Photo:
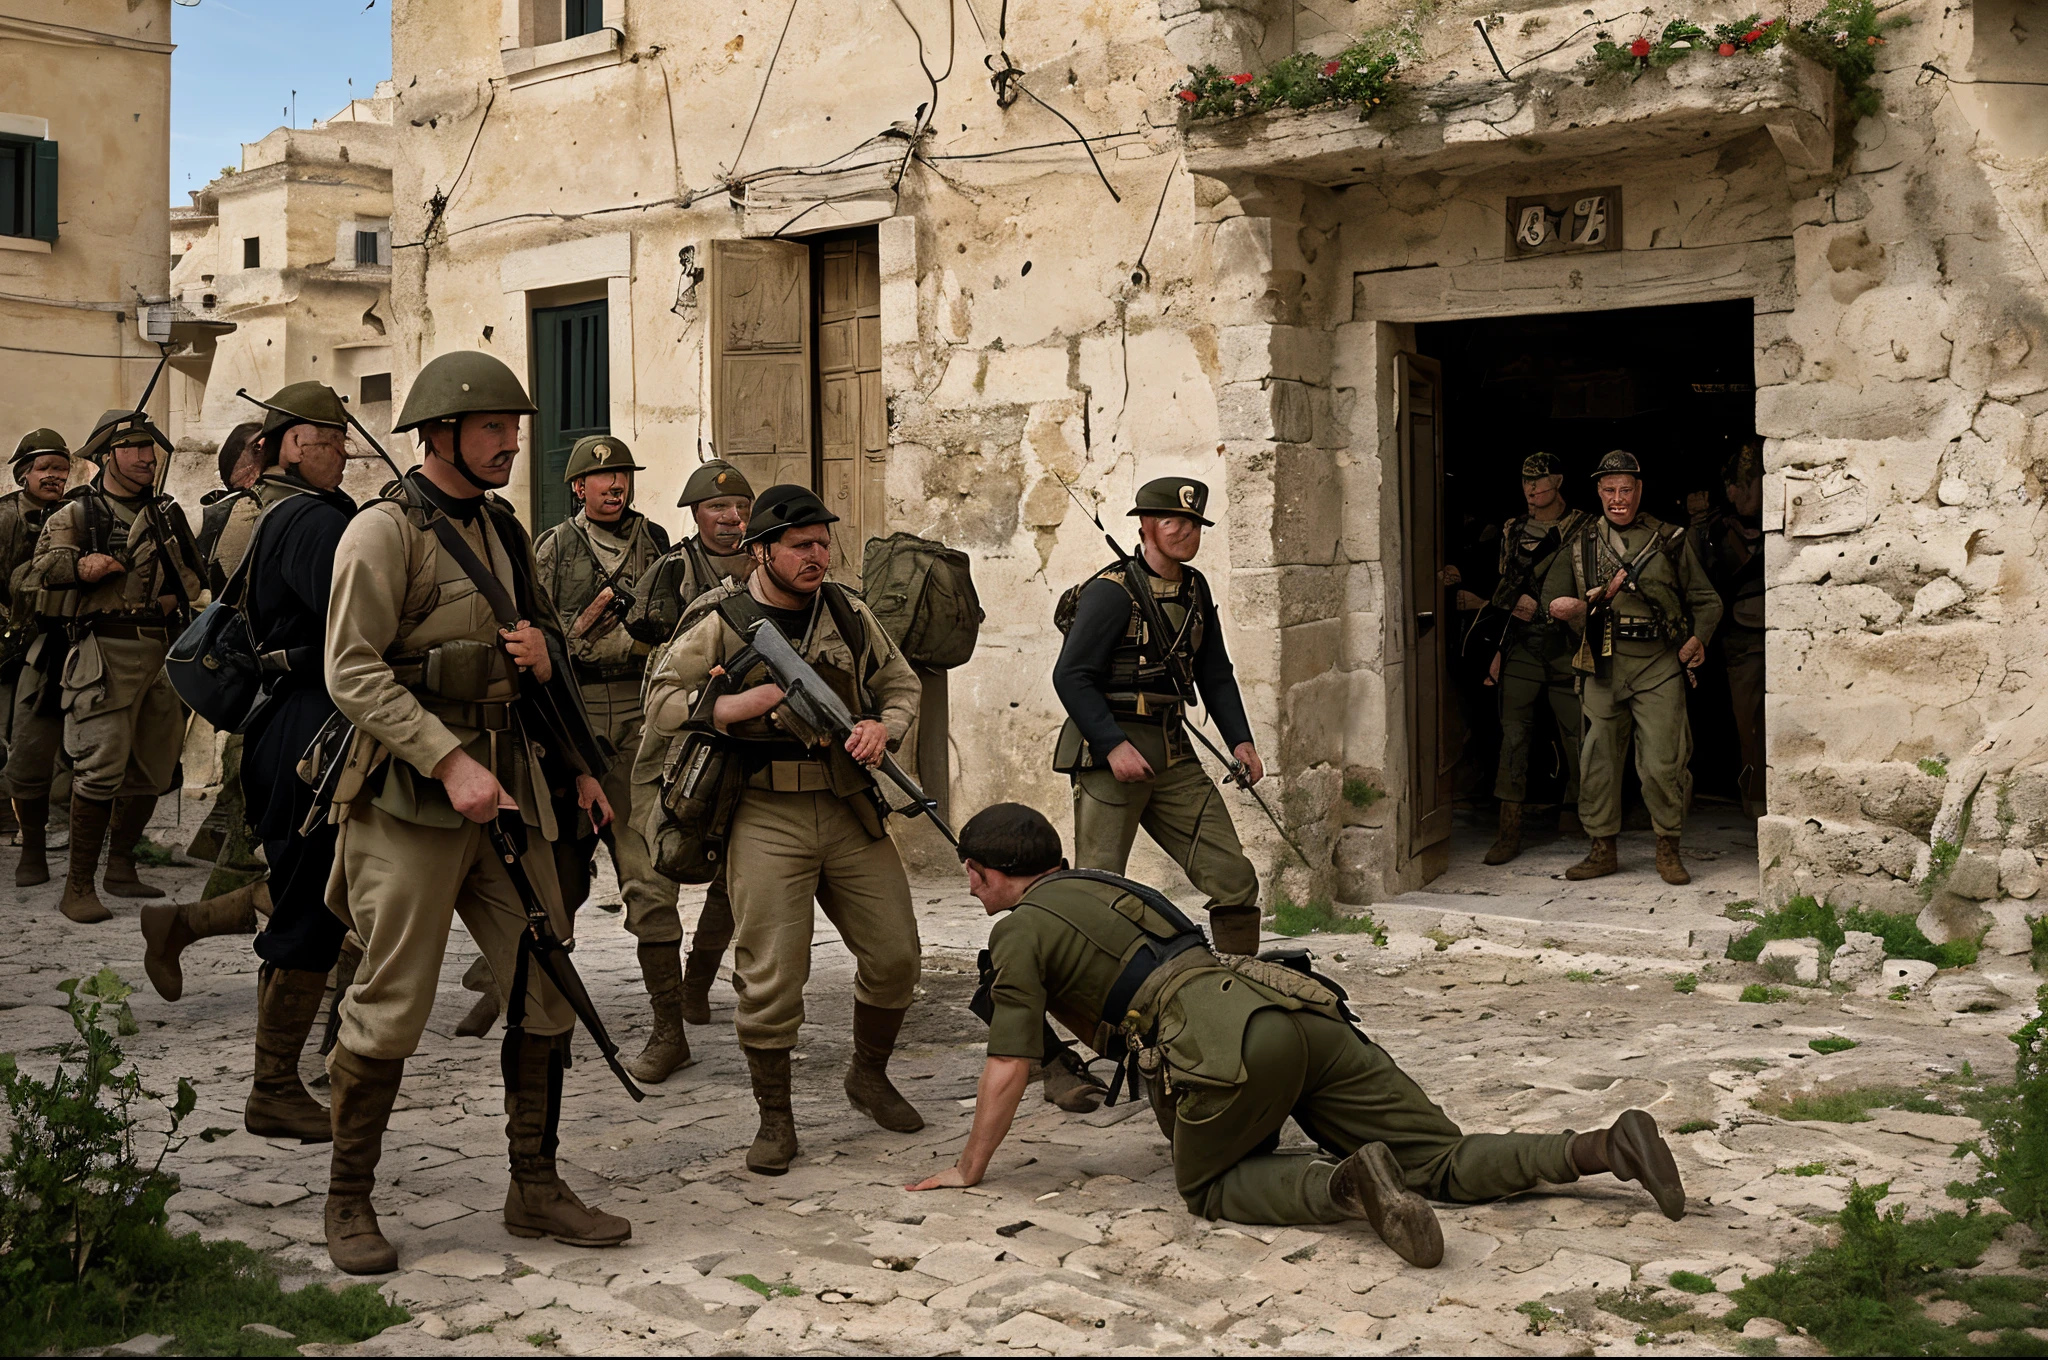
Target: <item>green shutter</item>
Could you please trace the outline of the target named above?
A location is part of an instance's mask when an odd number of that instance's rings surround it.
[[[34,142],[33,186],[31,191],[32,237],[53,243],[58,237],[58,143],[47,139]]]

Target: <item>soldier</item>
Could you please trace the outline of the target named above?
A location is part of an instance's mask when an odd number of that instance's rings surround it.
[[[1729,460],[1721,473],[1729,504],[1719,513],[1709,510],[1696,515],[1692,531],[1694,548],[1724,603],[1723,619],[1715,638],[1726,668],[1742,765],[1740,788],[1746,815],[1760,818],[1767,810],[1765,735],[1765,585],[1761,506],[1761,468],[1756,445],[1752,441]]]
[[[487,493],[509,481],[520,445],[520,417],[535,411],[517,377],[491,355],[460,352],[439,356],[417,374],[395,429],[420,431],[424,462],[349,522],[336,549],[325,639],[325,676],[334,704],[355,728],[332,800],[339,833],[326,901],[364,940],[365,954],[341,1006],[338,1040],[330,1055],[333,1151],[324,1227],[330,1258],[344,1272],[369,1275],[395,1269],[396,1253],[380,1231],[370,1198],[382,1140],[402,1079],[432,1009],[453,914],[460,914],[522,1018],[506,1030],[502,1055],[511,1169],[504,1219],[511,1233],[589,1246],[617,1244],[631,1236],[627,1220],[587,1208],[561,1180],[554,1163],[572,1010],[540,968],[525,969],[525,995],[512,994],[520,938],[529,925],[514,883],[482,826],[512,807],[532,833],[520,866],[562,938],[571,935],[548,842],[571,831],[562,822],[585,816],[601,827],[610,815],[599,781],[603,765],[567,671],[567,646],[535,567],[529,540],[507,503]]]
[[[1657,840],[1656,867],[1665,882],[1680,886],[1691,881],[1679,851],[1690,786],[1691,733],[1686,704],[1691,670],[1701,664],[1723,608],[1683,529],[1641,513],[1641,466],[1633,454],[1617,449],[1604,456],[1594,474],[1604,515],[1587,521],[1565,551],[1555,557],[1545,579],[1542,604],[1550,617],[1568,624],[1581,639],[1573,666],[1582,679],[1583,732],[1579,816],[1592,842],[1586,858],[1566,871],[1568,880],[1586,880],[1618,871],[1617,839],[1621,826],[1622,767],[1633,730],[1640,781]]]
[[[1494,793],[1499,802],[1499,836],[1483,857],[1487,865],[1504,864],[1520,854],[1532,731],[1539,703],[1548,704],[1565,760],[1567,779],[1559,816],[1561,832],[1582,835],[1578,825],[1580,708],[1570,663],[1574,641],[1568,629],[1541,612],[1539,598],[1551,564],[1580,529],[1588,516],[1567,506],[1561,494],[1562,472],[1554,456],[1539,451],[1524,460],[1520,473],[1527,515],[1508,519],[1501,529],[1500,582],[1489,604],[1506,618],[1500,644],[1491,661],[1487,683],[1499,685],[1502,738]]]
[[[253,489],[262,472],[261,421],[238,424],[222,441],[217,456],[222,486],[202,497],[202,518],[196,541],[201,552],[209,591],[217,598],[247,550],[260,506]],[[215,863],[202,894],[209,898],[258,881],[266,869],[255,857],[247,836],[240,769],[244,734],[230,733],[222,746],[220,791],[185,852],[191,858]]]
[[[790,1056],[804,1015],[803,989],[809,976],[814,898],[839,931],[856,960],[853,1060],[843,1084],[853,1107],[893,1132],[917,1132],[924,1121],[888,1080],[886,1068],[921,971],[919,936],[903,865],[883,826],[884,811],[868,772],[916,720],[922,686],[864,602],[827,579],[834,516],[808,488],[780,484],[756,500],[745,540],[758,567],[743,586],[730,581],[700,598],[648,680],[648,740],[642,745],[642,778],[685,724],[710,725],[734,741],[748,776],[727,839],[728,877],[736,917],[737,1032],[748,1062],[761,1122],[745,1163],[758,1174],[783,1174],[799,1150],[790,1104]],[[761,619],[778,626],[856,715],[865,715],[843,746],[808,747],[782,732],[772,715],[784,692],[756,669],[711,686],[712,675],[746,647],[741,633]]]
[[[1192,1214],[1248,1224],[1302,1224],[1364,1219],[1402,1259],[1427,1268],[1443,1257],[1442,1233],[1425,1199],[1477,1202],[1599,1173],[1641,1182],[1669,1220],[1684,1217],[1684,1191],[1674,1159],[1648,1113],[1630,1109],[1605,1130],[1551,1134],[1464,1134],[1387,1054],[1351,1024],[1340,994],[1313,977],[1273,962],[1214,955],[1193,923],[1154,889],[1108,873],[1065,870],[1058,834],[1044,817],[1022,804],[997,804],[977,814],[961,829],[959,849],[971,892],[997,920],[990,933],[983,995],[990,1036],[971,1129],[956,1166],[905,1188],[910,1190],[978,1185],[1011,1124],[1050,1013],[1108,1057],[1127,1053],[1145,1075],[1162,1128],[1171,1140],[1176,1186]],[[1276,1153],[1280,1128],[1290,1116],[1320,1147],[1319,1153]]]
[[[99,475],[50,513],[40,536],[32,568],[46,591],[65,592],[72,646],[62,668],[63,743],[73,769],[68,877],[60,908],[73,922],[96,923],[112,917],[93,888],[103,844],[108,851],[103,887],[116,897],[157,898],[163,891],[138,879],[133,854],[160,796],[175,787],[184,733],[184,709],[163,671],[164,656],[203,587],[199,555],[181,508],[156,488],[161,457],[170,444],[141,411],[112,410],[103,414],[79,455],[103,459]]]
[[[677,505],[690,509],[698,530],[651,567],[625,624],[634,636],[657,650],[666,647],[685,612],[694,601],[725,580],[745,583],[753,568],[753,558],[740,546],[753,504],[753,490],[744,475],[730,464],[714,458],[698,466],[689,479]],[[682,1016],[689,1024],[710,1024],[709,990],[734,931],[733,909],[723,873],[707,884],[705,898],[682,970]],[[648,784],[636,796],[636,803],[645,808],[643,835],[651,837],[651,819],[660,817],[658,784]]]
[[[1187,660],[1207,710],[1254,785],[1264,776],[1208,584],[1191,564],[1199,549],[1209,488],[1190,478],[1167,477],[1142,485],[1129,514],[1139,518],[1144,581],[1132,581],[1126,562],[1107,567],[1079,589],[1052,681],[1068,716],[1058,739],[1053,769],[1072,776],[1076,859],[1082,867],[1122,873],[1140,826],[1183,869],[1196,888],[1207,895],[1211,939],[1220,953],[1253,954],[1259,945],[1258,881],[1217,787],[1204,770],[1184,730],[1186,697],[1177,692],[1166,659],[1169,652]],[[1175,636],[1152,638],[1134,591],[1149,590]]]
[[[63,496],[73,464],[64,438],[53,429],[39,428],[22,437],[10,460],[18,490],[0,498],[0,600],[5,600],[6,632],[0,639],[0,683],[10,705],[6,776],[13,819],[20,825],[21,851],[14,880],[20,888],[48,882],[47,839],[50,788],[63,731],[56,674],[66,652],[62,622],[39,613],[40,584],[34,574],[32,560],[42,525]]]
[[[644,719],[640,694],[650,648],[621,625],[650,567],[670,548],[665,531],[631,507],[634,472],[641,470],[626,442],[607,434],[579,439],[570,452],[564,476],[582,507],[578,514],[546,531],[535,546],[537,565],[568,639],[570,666],[595,730],[619,754],[605,778],[605,791],[615,816],[605,836],[624,901],[626,926],[638,942],[638,958],[653,1012],[653,1027],[644,1050],[628,1069],[640,1082],[659,1083],[692,1060],[681,1012],[682,977],[677,885],[654,871],[647,842],[632,815],[631,767],[640,746]]]

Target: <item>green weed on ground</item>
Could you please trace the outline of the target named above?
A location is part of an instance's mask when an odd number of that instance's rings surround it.
[[[1684,1135],[1703,1132],[1716,1131],[1720,1127],[1716,1121],[1705,1119],[1694,1119],[1681,1124],[1673,1131],[1679,1135]]]
[[[156,867],[168,867],[186,863],[176,852],[159,844],[146,836],[138,840],[132,856],[138,863]]]
[[[1599,980],[1603,975],[1602,970],[1567,970],[1566,977],[1568,981],[1577,982],[1593,982]]]
[[[2038,916],[2026,917],[2031,937],[2031,965],[2037,973],[2048,973],[2048,917]]]
[[[1832,1036],[1808,1041],[1808,1048],[1823,1056],[1853,1050],[1859,1046],[1857,1041],[1838,1036]]]
[[[1528,1319],[1527,1329],[1530,1334],[1542,1335],[1550,1325],[1563,1319],[1563,1314],[1558,1313],[1539,1301],[1531,1301],[1520,1303],[1515,1311]]]
[[[1950,1114],[1949,1109],[1911,1088],[1892,1086],[1878,1086],[1837,1091],[1803,1092],[1792,1096],[1766,1095],[1752,1101],[1753,1107],[1766,1114],[1789,1121],[1813,1121],[1843,1123],[1867,1122],[1873,1109],[1888,1108],[1920,1113]]]
[[[1689,972],[1677,976],[1673,981],[1672,987],[1675,993],[1690,995],[1696,993],[1698,985],[1698,978],[1696,974]]]
[[[1671,1287],[1685,1293],[1697,1295],[1704,1295],[1716,1292],[1716,1286],[1712,1280],[1695,1272],[1679,1270],[1672,1272],[1667,1280]]]
[[[1384,947],[1386,943],[1386,930],[1368,913],[1353,915],[1336,912],[1328,899],[1319,897],[1299,906],[1283,894],[1276,898],[1273,915],[1275,930],[1282,935],[1295,936],[1317,933],[1362,934],[1370,936],[1376,945]]]
[[[787,1283],[772,1283],[764,1282],[750,1272],[731,1277],[733,1281],[768,1298],[783,1297],[797,1297],[802,1291],[797,1287]]]
[[[1745,986],[1739,997],[1739,1001],[1751,1003],[1774,1003],[1787,999],[1788,994],[1782,989],[1753,983]]]
[[[2048,1054],[2044,1034],[2048,1012],[2043,1012],[2010,1037],[2018,1049],[2013,1085],[1989,1090],[1969,1103],[1970,1112],[1985,1124],[1986,1137],[1966,1146],[1975,1151],[1984,1171],[1975,1182],[1951,1187],[1951,1193],[1972,1199],[1995,1199],[2007,1212],[2032,1225],[2037,1234],[2048,1232]],[[2037,1002],[2048,1007],[2048,986],[2037,990]]]
[[[1841,946],[1848,931],[1861,931],[1881,937],[1887,957],[1928,961],[1943,969],[1967,966],[1975,962],[1979,953],[1976,941],[1957,941],[1937,946],[1920,931],[1914,913],[1889,913],[1857,907],[1841,913],[1830,903],[1820,902],[1809,896],[1797,896],[1773,911],[1758,912],[1748,903],[1734,904],[1723,913],[1731,918],[1753,923],[1750,930],[1730,940],[1725,957],[1742,962],[1756,962],[1766,942],[1781,939],[1813,938],[1820,942],[1823,959]]]
[[[1937,758],[1927,757],[1916,761],[1917,768],[1923,773],[1931,777],[1939,779],[1946,779],[1948,772],[1945,762]]]

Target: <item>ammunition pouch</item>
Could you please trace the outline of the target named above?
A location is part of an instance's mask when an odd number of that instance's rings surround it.
[[[471,639],[451,639],[429,649],[421,660],[420,682],[427,691],[443,699],[467,703],[480,702],[491,697],[493,685],[508,682],[516,683],[517,676],[510,659],[497,644]]]
[[[1623,617],[1615,621],[1614,636],[1617,641],[1652,642],[1661,643],[1667,641],[1667,630],[1654,619],[1632,618]]]
[[[708,884],[724,870],[727,836],[746,778],[743,761],[731,742],[710,730],[692,728],[673,739],[660,776],[662,816],[655,830],[652,849],[656,870],[677,883]]]

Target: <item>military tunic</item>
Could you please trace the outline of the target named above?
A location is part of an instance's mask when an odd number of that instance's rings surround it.
[[[640,693],[651,648],[618,622],[593,637],[568,637],[570,664],[594,729],[618,754],[602,784],[616,820],[605,833],[624,900],[626,927],[642,944],[669,943],[681,940],[676,885],[656,872],[635,809],[631,774],[645,722]],[[543,533],[535,548],[537,567],[555,603],[564,634],[607,583],[624,593],[633,593],[668,545],[660,527],[630,509],[616,526],[594,523],[582,512]]]
[[[1665,545],[1652,552],[1640,570],[1637,584],[1594,615],[1586,649],[1595,657],[1595,673],[1583,676],[1584,733],[1581,750],[1580,818],[1588,837],[1602,838],[1620,834],[1622,766],[1633,734],[1642,793],[1657,835],[1679,837],[1690,795],[1691,730],[1687,711],[1688,682],[1677,654],[1688,636],[1710,643],[1722,612],[1721,602],[1684,533],[1644,513],[1623,530],[1604,517],[1590,518],[1567,552],[1560,553],[1547,574],[1542,601],[1545,612],[1555,599],[1603,588],[1618,569],[1637,558],[1656,536]],[[1583,637],[1588,625],[1584,618],[1573,630]]]
[[[206,563],[209,589],[218,595],[250,547],[257,519],[265,507],[255,488],[212,491],[202,502],[204,508],[198,542]]]
[[[7,640],[5,665],[0,665],[0,696],[6,696],[8,727],[4,793],[15,800],[42,799],[49,795],[63,730],[56,678],[67,647],[62,621],[39,614],[40,585],[32,561],[41,530],[53,506],[40,504],[21,489],[0,497],[0,604],[4,604]]]
[[[804,1015],[802,993],[810,972],[814,899],[839,931],[856,961],[855,998],[866,1005],[898,1011],[910,1005],[921,971],[919,936],[905,871],[875,807],[871,781],[839,746],[807,750],[784,735],[769,716],[734,725],[728,735],[741,745],[750,774],[729,830],[726,878],[735,914],[734,959],[739,982],[736,1027],[743,1046],[760,1049],[793,1048]],[[857,659],[821,595],[794,618],[776,618],[798,650],[829,681],[855,691],[841,696],[856,714],[872,713],[895,747],[916,720],[922,685],[866,605],[848,595],[846,601],[866,635]],[[690,722],[709,723],[709,712],[698,712],[713,667],[740,653],[745,643],[714,607],[743,589],[729,583],[696,602],[702,613],[667,650],[647,680],[647,733],[635,778],[644,783],[657,780],[671,742]],[[761,682],[763,671],[735,678],[739,691]],[[742,602],[766,612],[749,594]]]
[[[1578,1179],[1566,1153],[1570,1135],[1465,1135],[1383,1051],[1344,1020],[1334,1003],[1267,985],[1198,948],[1169,959],[1132,995],[1133,1029],[1160,1059],[1157,1099],[1172,1141],[1176,1185],[1192,1214],[1247,1223],[1302,1224],[1342,1220],[1327,1188],[1337,1161],[1371,1141],[1388,1144],[1412,1189],[1437,1199],[1470,1202],[1514,1193],[1542,1182],[1566,1183]],[[1113,985],[1145,942],[1172,929],[1140,896],[1113,883],[1056,874],[1039,880],[994,924],[989,942],[994,1007],[987,1046],[990,1057],[1041,1058],[1045,1017],[1054,1016],[1100,1053],[1113,1033],[1100,1014]],[[1290,1116],[1319,1145],[1321,1153],[1277,1153],[1280,1128]]]
[[[198,598],[203,590],[200,561],[181,509],[169,496],[157,496],[153,514],[148,498],[126,499],[106,492],[103,477],[71,492],[45,522],[32,567],[45,590],[67,592],[75,640],[61,670],[64,749],[72,764],[74,795],[95,801],[160,796],[174,787],[184,734],[184,709],[163,671],[163,660],[180,621],[164,612],[159,597]],[[86,584],[76,574],[80,558],[97,553],[113,556],[125,568]]]
[[[1499,685],[1502,740],[1494,796],[1506,802],[1525,803],[1533,732],[1538,705],[1547,705],[1556,728],[1566,770],[1565,802],[1576,805],[1579,796],[1581,711],[1571,659],[1575,642],[1568,627],[1539,610],[1535,618],[1526,622],[1510,618],[1503,636]],[[1550,567],[1588,518],[1583,511],[1569,510],[1559,520],[1510,519],[1502,528],[1500,569],[1504,582],[1519,576],[1517,557],[1530,558],[1526,579],[1509,593],[1505,588],[1493,603],[1510,612],[1521,594],[1539,600]]]

